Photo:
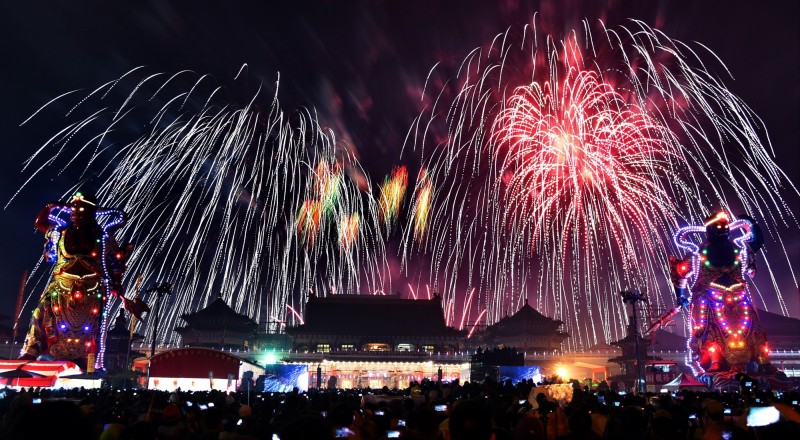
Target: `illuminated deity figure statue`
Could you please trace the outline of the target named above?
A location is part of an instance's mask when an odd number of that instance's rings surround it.
[[[85,370],[93,371],[97,354],[102,344],[106,306],[109,294],[122,295],[122,277],[132,245],[118,246],[110,232],[124,224],[126,216],[122,211],[97,207],[95,197],[76,193],[69,204],[54,202],[46,205],[36,218],[35,226],[47,236],[44,255],[47,261],[55,264],[52,272],[53,280],[46,288],[33,314],[30,327],[22,353],[22,359],[70,360]]]
[[[774,369],[769,363],[769,346],[747,289],[746,278],[755,275],[755,264],[754,255],[763,243],[760,230],[750,218],[742,217],[731,222],[727,214],[719,213],[706,219],[704,226],[690,226],[680,229],[675,236],[675,241],[678,246],[690,252],[689,256],[682,260],[670,256],[671,275],[679,306],[691,306],[690,323],[690,346],[693,366],[706,374],[727,376],[741,372],[752,374],[761,373],[774,373]],[[688,236],[696,233],[706,233],[706,240],[699,245],[689,240]]]

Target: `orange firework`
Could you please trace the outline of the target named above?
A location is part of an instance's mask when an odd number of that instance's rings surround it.
[[[318,165],[315,171],[314,187],[316,195],[321,205],[320,207],[326,212],[330,212],[338,201],[342,177],[340,166],[335,163],[331,166],[326,161],[321,161]]]
[[[389,229],[392,223],[397,217],[402,206],[408,182],[408,174],[406,166],[395,166],[392,171],[390,176],[387,177],[381,187],[380,206],[381,217]]]
[[[426,167],[420,170],[418,178],[416,201],[414,209],[414,236],[417,241],[421,241],[427,231],[428,223],[428,219],[432,202],[433,185],[428,175]]]
[[[340,247],[343,249],[348,249],[355,240],[358,234],[359,228],[359,215],[355,213],[349,216],[342,216],[339,227],[339,237]]]
[[[296,224],[299,234],[308,242],[314,243],[313,242],[319,230],[320,222],[320,212],[321,210],[320,203],[314,200],[306,200],[301,207],[297,217]]]

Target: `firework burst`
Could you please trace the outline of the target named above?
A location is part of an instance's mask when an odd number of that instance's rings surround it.
[[[497,36],[489,47],[475,49],[457,68],[455,81],[441,80],[442,88],[429,87],[422,99],[429,104],[414,123],[408,147],[423,155],[429,184],[437,187],[436,193],[420,191],[419,181],[411,206],[433,206],[423,215],[410,215],[404,255],[409,272],[423,266],[435,291],[442,292],[445,304],[450,304],[458,291],[475,288],[478,308],[485,307],[488,323],[516,311],[529,296],[541,311],[565,322],[570,347],[582,348],[624,337],[628,316],[618,292],[632,286],[649,292],[654,309],[671,305],[671,295],[665,294],[667,256],[674,251],[668,236],[678,225],[721,206],[758,214],[770,225],[798,224],[779,195],[784,186],[797,193],[771,158],[768,139],[756,115],[707,70],[708,63],[690,47],[640,23],[612,29],[584,22],[582,29],[557,36],[543,34],[531,25],[516,36],[512,29]],[[421,217],[426,230],[424,246],[414,246]],[[439,78],[435,68],[427,83],[436,83]],[[787,312],[781,294],[776,291],[783,314]]]

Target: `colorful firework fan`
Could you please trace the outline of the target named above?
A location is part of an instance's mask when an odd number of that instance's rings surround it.
[[[141,273],[145,283],[169,281],[177,286],[162,306],[159,343],[177,344],[177,336],[172,330],[185,310],[197,310],[220,296],[233,308],[257,321],[270,321],[271,330],[278,330],[287,322],[296,322],[293,310],[301,312],[309,291],[321,296],[339,292],[375,291],[391,284],[384,278],[386,262],[377,203],[369,188],[362,189],[363,169],[346,148],[339,148],[333,134],[322,129],[310,113],[301,111],[290,118],[280,110],[276,97],[267,97],[267,113],[257,111],[258,95],[244,108],[219,107],[213,104],[221,98],[218,88],[206,89],[207,77],[196,77],[188,93],[178,79],[190,79],[192,72],[182,72],[164,79],[163,74],[141,75],[139,68],[78,98],[75,91],[52,100],[71,108],[67,115],[72,124],[51,139],[25,163],[30,180],[56,172],[68,175],[91,175],[99,184],[98,196],[138,215],[137,220],[119,231],[138,245],[129,259],[126,283]],[[43,264],[34,273],[29,288],[40,292],[47,274]],[[139,324],[150,339],[152,326]],[[112,317],[118,305],[114,304],[107,312]],[[343,225],[338,224],[342,217],[350,219]],[[76,96],[73,104],[65,103]]]

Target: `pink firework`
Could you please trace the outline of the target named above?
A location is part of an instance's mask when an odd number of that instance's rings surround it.
[[[589,232],[605,238],[616,248],[626,270],[635,265],[637,240],[643,240],[648,249],[663,245],[649,239],[651,232],[663,224],[658,217],[670,218],[675,209],[671,202],[672,198],[660,183],[668,174],[666,165],[674,155],[673,144],[663,141],[670,136],[667,130],[634,104],[629,103],[596,73],[570,66],[565,77],[517,88],[496,120],[494,131],[500,177],[497,188],[506,207],[506,221],[519,221],[534,246],[553,240],[563,243],[558,249],[570,249],[573,242],[583,246],[596,246]]]

